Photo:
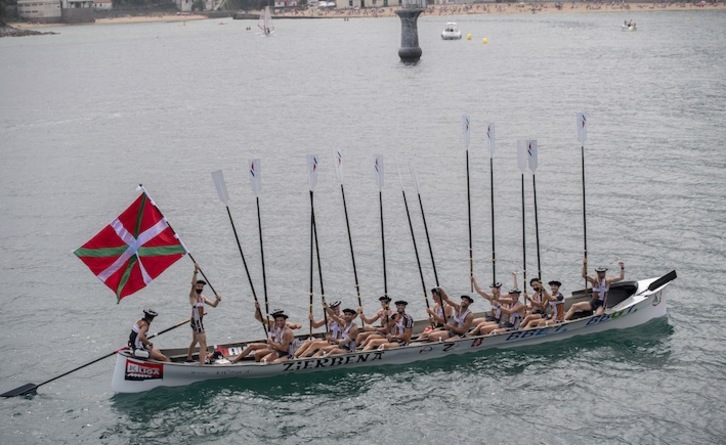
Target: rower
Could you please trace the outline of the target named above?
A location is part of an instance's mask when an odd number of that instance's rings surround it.
[[[254,361],[267,363],[286,359],[292,355],[292,343],[294,339],[294,333],[287,323],[288,315],[283,310],[277,309],[270,314],[273,320],[266,320],[269,331],[267,341],[263,343],[259,342],[250,344],[236,357],[230,360],[231,363],[236,363],[246,358],[252,352],[254,352]],[[256,307],[255,316],[258,321],[263,322],[259,308],[259,304],[256,302]]]
[[[524,294],[525,300],[530,301],[530,308],[526,310],[528,312],[519,325],[523,328],[527,327],[529,323],[538,320],[545,318],[549,299],[549,293],[543,288],[541,280],[538,278],[534,278],[530,280],[530,285],[534,291],[531,298],[525,290]]]
[[[216,308],[221,301],[221,296],[216,295],[214,302],[202,294],[206,281],[197,278],[200,268],[198,264],[194,262],[194,269],[189,296],[189,300],[192,307],[192,314],[190,324],[193,334],[193,338],[188,350],[186,362],[193,362],[192,358],[194,349],[197,343],[199,344],[199,364],[204,365],[207,353],[207,342],[206,335],[203,323],[204,309],[205,304]]]
[[[499,314],[498,307],[499,305],[497,301],[501,296],[501,292],[502,282],[496,282],[491,284],[489,293],[482,290],[479,286],[474,276],[472,276],[471,280],[474,290],[482,297],[490,302],[492,309],[483,317],[474,319],[472,323],[475,327],[484,322],[489,322],[496,321],[498,324]]]
[[[396,307],[396,312],[389,319],[387,330],[388,332],[384,338],[375,338],[369,337],[363,349],[364,350],[379,350],[395,348],[406,345],[410,342],[413,331],[413,320],[411,316],[405,312],[408,304],[405,300],[399,300],[394,303]]]
[[[519,297],[522,291],[518,289],[511,289],[509,292],[509,303],[501,308],[503,321],[500,323],[499,328],[490,331],[489,334],[498,334],[519,329],[523,316],[526,311],[526,305],[519,301]],[[508,316],[505,321],[504,316]]]
[[[330,345],[322,348],[316,352],[313,356],[340,355],[355,351],[356,347],[355,340],[358,334],[358,327],[354,322],[357,312],[349,307],[343,310],[343,317],[338,317],[332,314],[329,316],[338,318],[337,321],[341,329],[340,338],[335,339],[328,335],[328,341]]]
[[[551,289],[551,293],[548,293],[547,299],[548,307],[547,314],[544,318],[530,321],[525,325],[524,320],[520,327],[522,329],[526,329],[540,327],[546,327],[564,321],[564,296],[559,290],[561,285],[561,281],[553,280],[548,283]]]
[[[451,318],[451,323],[445,323],[443,327],[433,330],[426,335],[421,335],[418,340],[438,341],[442,341],[450,339],[456,339],[464,337],[471,327],[473,322],[474,317],[469,307],[473,303],[473,299],[468,295],[461,295],[461,300],[459,304],[455,303],[451,301],[443,288],[439,288],[439,292],[443,300],[454,308],[454,313]]]
[[[592,284],[592,297],[590,301],[581,302],[573,304],[565,315],[564,319],[569,320],[573,317],[575,313],[587,311],[591,311],[596,315],[600,315],[604,312],[607,295],[611,284],[620,281],[624,279],[624,262],[619,260],[620,274],[614,276],[606,277],[607,268],[603,267],[596,268],[596,276],[592,277],[586,274],[588,260],[584,259],[581,276]]]
[[[365,332],[359,332],[359,333],[356,339],[356,344],[362,345],[364,341],[368,339],[368,337],[374,334],[384,334],[388,323],[388,318],[393,314],[389,307],[391,300],[391,298],[386,295],[379,297],[381,308],[377,311],[375,315],[368,319],[364,314],[360,306],[357,311],[361,319],[366,325],[361,329]],[[373,326],[369,325],[379,320],[379,326]]]
[[[333,340],[341,339],[341,326],[338,321],[343,319],[340,316],[340,301],[335,301],[325,309],[328,315],[328,322],[326,335]],[[317,351],[330,345],[327,339],[320,339],[310,338],[302,343],[294,352],[292,356],[299,357],[309,357],[316,353]],[[316,321],[312,313],[309,316],[312,328],[319,328],[325,324],[326,317]]]
[[[171,361],[167,357],[154,347],[153,343],[147,338],[148,330],[153,319],[158,315],[156,311],[149,309],[144,309],[144,317],[133,325],[129,336],[128,345],[134,355],[138,357],[149,357],[158,361]]]
[[[434,329],[438,329],[442,328],[452,315],[454,311],[453,307],[443,302],[438,288],[432,288],[431,291],[432,297],[434,304],[433,308],[427,308],[427,311],[431,324],[424,329],[422,336],[428,334]],[[419,340],[423,340],[420,335]]]

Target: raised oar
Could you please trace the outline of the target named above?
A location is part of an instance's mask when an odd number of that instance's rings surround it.
[[[462,115],[463,132],[466,150],[466,166],[467,188],[467,198],[468,220],[469,246],[469,252],[470,274],[471,290],[473,293],[473,281],[471,281],[473,277],[473,257],[472,234],[471,200],[470,187],[469,149],[470,141],[470,119],[468,115]]]
[[[384,224],[383,215],[382,190],[384,183],[384,171],[383,156],[378,154],[375,158],[374,170],[377,186],[379,190],[380,228],[381,226],[382,251],[383,270],[384,286],[384,296],[388,297],[387,288],[386,261],[385,246]]]
[[[405,190],[397,163],[396,164],[396,169],[397,171],[403,199],[407,217],[416,258],[425,300],[426,306],[428,310],[430,306],[428,298],[427,289],[424,278],[423,274],[414,231],[411,218],[406,196]],[[431,319],[432,327],[434,327],[434,323]]]
[[[526,292],[527,286],[527,272],[526,249],[526,221],[525,214],[526,216],[525,197],[525,174],[528,168],[527,147],[527,140],[517,140],[517,146],[518,166],[521,173],[521,191],[522,213],[522,238],[523,260],[523,291]]]
[[[584,247],[584,262],[583,264],[585,277],[588,275],[587,267],[587,256],[588,252],[587,247],[587,236],[586,213],[585,173],[585,158],[584,145],[587,135],[587,115],[584,113],[577,113],[577,135],[581,145],[581,160],[582,182],[583,221]],[[587,278],[585,278],[585,294],[587,296],[588,282]]]
[[[534,214],[535,220],[536,248],[537,256],[538,280],[542,280],[541,271],[541,267],[540,244],[538,222],[538,213],[536,187],[536,170],[538,166],[537,145],[538,147],[537,140],[528,140],[527,145],[528,161],[529,167],[532,173],[533,187]]]
[[[167,220],[167,224],[169,228],[173,231],[177,239],[184,248],[191,261],[196,264],[197,263],[192,254],[181,239],[178,234]],[[218,295],[211,282],[205,274],[203,270],[199,268],[200,273],[209,286],[215,296]],[[143,191],[149,198],[152,205],[156,207],[155,201],[151,197],[147,190],[144,188],[142,184],[139,184],[139,189]]]
[[[495,241],[494,196],[493,165],[493,157],[495,145],[495,128],[494,123],[489,123],[487,127],[487,141],[490,164],[490,196],[491,218],[492,251],[492,273],[493,279],[492,283],[496,283],[496,264]]]
[[[439,282],[433,253],[425,216],[421,195],[419,189],[419,185],[417,179],[415,168],[413,164],[409,163],[410,170],[417,193],[425,231],[430,256],[433,270],[437,287],[440,285]]]
[[[223,175],[222,170],[218,170],[211,173],[220,200],[225,206],[233,231],[234,236],[239,250],[248,279],[255,303],[256,310],[261,321],[266,338],[268,337],[267,324],[259,308],[259,303],[248,266],[241,245],[231,213],[230,209],[228,205],[229,197]]]
[[[336,172],[340,183],[343,205],[347,231],[352,262],[355,284],[355,286],[359,307],[363,307],[360,291],[353,246],[349,220],[343,183],[342,174],[342,154],[340,150],[336,150],[335,154],[336,168]],[[365,325],[361,318],[361,326]]]
[[[307,158],[309,178],[309,188],[311,211],[311,222],[314,240],[317,261],[321,296],[326,334],[328,331],[328,326],[327,307],[325,297],[322,271],[320,257],[316,223],[314,209],[314,189],[317,183],[317,173],[318,161],[316,155],[308,155]]]
[[[45,385],[79,370],[89,366],[104,359],[114,355],[119,352],[127,348],[127,345],[120,348],[84,364],[64,373],[38,384],[29,383],[22,386],[6,392],[0,395],[0,397],[9,398],[29,394],[34,392],[41,386]],[[166,329],[146,337],[150,339],[170,331],[190,322],[190,318]]]
[[[265,304],[265,310],[266,316],[269,320],[269,304],[267,288],[265,262],[263,242],[260,207],[259,196],[261,189],[261,161],[258,159],[251,159],[249,162],[250,184],[252,190],[255,195],[256,201],[259,239],[261,255],[261,260],[263,283],[263,288]]]

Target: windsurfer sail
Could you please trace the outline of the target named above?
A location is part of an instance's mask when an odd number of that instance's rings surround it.
[[[272,20],[269,6],[266,6],[260,17],[259,21],[258,26],[262,32],[266,36],[271,36],[275,29],[272,24]]]

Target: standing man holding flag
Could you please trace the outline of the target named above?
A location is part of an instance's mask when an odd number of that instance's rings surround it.
[[[207,345],[206,334],[203,323],[204,309],[205,304],[216,308],[222,299],[220,295],[216,294],[213,301],[204,295],[202,293],[207,282],[201,279],[197,279],[200,268],[198,264],[194,262],[194,269],[189,296],[189,301],[192,307],[192,314],[190,323],[193,333],[192,341],[189,347],[186,362],[193,362],[193,350],[197,343],[199,344],[199,365],[205,364]]]

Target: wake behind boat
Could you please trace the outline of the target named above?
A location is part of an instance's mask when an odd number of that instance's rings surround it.
[[[677,276],[674,270],[660,278],[614,283],[608,295],[608,309],[601,315],[592,315],[539,328],[517,330],[494,335],[466,337],[452,341],[434,342],[414,341],[408,345],[392,349],[351,352],[347,354],[305,358],[291,358],[275,363],[259,363],[249,360],[234,364],[225,359],[216,360],[214,364],[202,366],[183,363],[188,348],[161,350],[173,362],[162,362],[134,356],[131,351],[125,350],[118,353],[112,380],[112,390],[118,393],[138,393],[160,387],[182,386],[207,380],[263,378],[307,372],[322,372],[327,370],[360,368],[368,366],[399,365],[457,355],[476,353],[487,350],[528,346],[557,341],[577,336],[596,334],[609,330],[631,328],[666,315],[666,288]],[[237,355],[249,342],[237,342],[216,347],[224,354]],[[584,291],[579,291],[566,301],[566,307],[589,298]],[[418,320],[414,327],[415,332],[421,333],[428,324],[428,320]]]

